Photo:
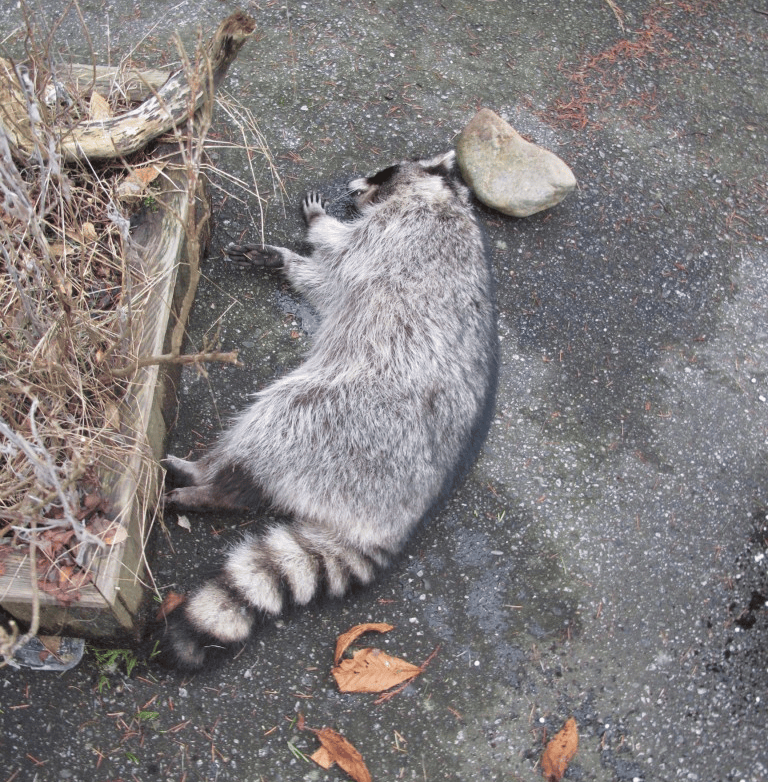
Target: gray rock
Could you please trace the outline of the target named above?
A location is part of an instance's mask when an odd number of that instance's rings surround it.
[[[525,217],[558,204],[576,185],[576,179],[570,168],[555,154],[523,139],[514,128],[492,111],[484,108],[480,110],[464,129],[456,144],[457,159],[464,179],[481,202],[506,214]]]

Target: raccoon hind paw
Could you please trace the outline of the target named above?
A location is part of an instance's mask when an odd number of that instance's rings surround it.
[[[162,467],[166,472],[166,483],[175,486],[184,486],[193,485],[197,483],[199,479],[199,466],[194,462],[187,460],[168,454],[165,458],[161,459],[160,463]]]
[[[244,268],[254,266],[275,268],[283,266],[284,262],[280,250],[270,245],[263,245],[247,244],[237,245],[231,242],[225,249],[225,254],[230,261]]]

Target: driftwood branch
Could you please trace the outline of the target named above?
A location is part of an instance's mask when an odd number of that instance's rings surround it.
[[[82,121],[70,129],[62,129],[57,148],[65,160],[98,160],[128,155],[144,147],[148,142],[169,130],[189,116],[190,104],[196,109],[213,96],[208,94],[209,82],[201,79],[195,95],[190,94],[191,89],[184,68],[172,77],[138,107],[116,117]],[[4,129],[17,153],[27,156],[35,149],[35,130],[29,116],[29,102],[37,99],[29,93],[19,69],[6,60],[0,59],[0,131]],[[213,89],[217,86],[247,39],[255,28],[255,21],[239,11],[223,21],[208,46],[208,55],[211,65]]]
[[[169,69],[139,69],[123,67],[73,63],[64,63],[54,66],[54,77],[58,82],[66,85],[79,95],[89,95],[96,92],[106,99],[116,91],[132,103],[143,101],[151,95],[156,94],[175,72]]]

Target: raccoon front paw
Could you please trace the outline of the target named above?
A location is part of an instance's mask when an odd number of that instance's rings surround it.
[[[305,220],[309,226],[317,218],[326,215],[326,203],[320,193],[313,191],[309,191],[305,196],[302,202],[302,207]]]
[[[249,244],[237,245],[231,242],[225,249],[225,253],[229,260],[243,267],[253,266],[274,268],[283,266],[283,257],[280,249],[269,245],[261,245]]]

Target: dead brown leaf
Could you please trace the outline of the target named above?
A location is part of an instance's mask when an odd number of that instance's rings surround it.
[[[158,609],[156,616],[156,621],[159,621],[167,616],[185,601],[185,595],[171,591],[166,596]]]
[[[38,635],[37,637],[40,642],[45,648],[50,653],[58,656],[59,651],[62,640],[61,636]]]
[[[573,716],[566,721],[564,726],[547,745],[543,754],[541,764],[543,774],[549,782],[560,782],[569,764],[577,752],[579,739],[577,724]]]
[[[371,782],[371,776],[361,755],[354,746],[339,733],[330,728],[325,728],[313,731],[323,746],[311,756],[313,761],[325,769],[329,768],[334,761],[356,782]]]
[[[157,178],[165,167],[165,163],[158,164],[150,164],[132,169],[129,179],[131,178],[141,183],[146,187],[148,185]]]
[[[98,93],[94,90],[90,96],[89,113],[89,118],[92,120],[101,120],[110,119],[113,115],[110,107],[107,101]]]
[[[116,523],[104,534],[103,539],[107,545],[115,545],[124,542],[128,536],[128,532],[125,526]]]
[[[89,522],[88,529],[90,532],[103,540],[106,545],[115,545],[125,541],[128,536],[128,532],[126,528],[117,521],[106,518],[102,516],[96,516]]]
[[[81,228],[81,232],[84,242],[91,243],[97,241],[98,237],[94,223],[87,221],[82,224]]]
[[[145,193],[149,184],[155,180],[160,174],[165,166],[162,162],[161,164],[149,164],[139,167],[133,168],[123,181],[117,187],[117,195],[120,200],[127,200],[142,197]]]
[[[38,635],[37,638],[44,648],[39,652],[38,657],[40,662],[44,662],[51,656],[60,659],[59,652],[62,641],[61,636],[56,636]]]
[[[74,529],[55,528],[43,531],[39,537],[49,544],[52,551],[56,551],[61,548],[66,547],[74,536]]]
[[[97,492],[94,492],[87,494],[82,498],[81,503],[83,507],[82,509],[88,513],[92,512],[100,508],[103,502],[101,495]]]
[[[79,600],[81,595],[78,589],[73,585],[69,585],[58,580],[50,581],[41,578],[38,582],[38,586],[40,590],[54,597],[62,605],[67,606]]]
[[[339,636],[338,635],[334,657],[334,664],[338,665],[339,661],[346,650],[358,637],[367,632],[375,632],[384,633],[393,629],[393,626],[385,623],[367,623],[357,625]]]
[[[357,651],[351,659],[345,659],[331,670],[340,691],[345,692],[382,692],[410,680],[422,672],[422,668],[401,659],[393,657],[378,649],[366,648]]]
[[[335,762],[329,751],[323,746],[322,746],[314,752],[309,758],[326,770],[330,769],[334,762]]]

